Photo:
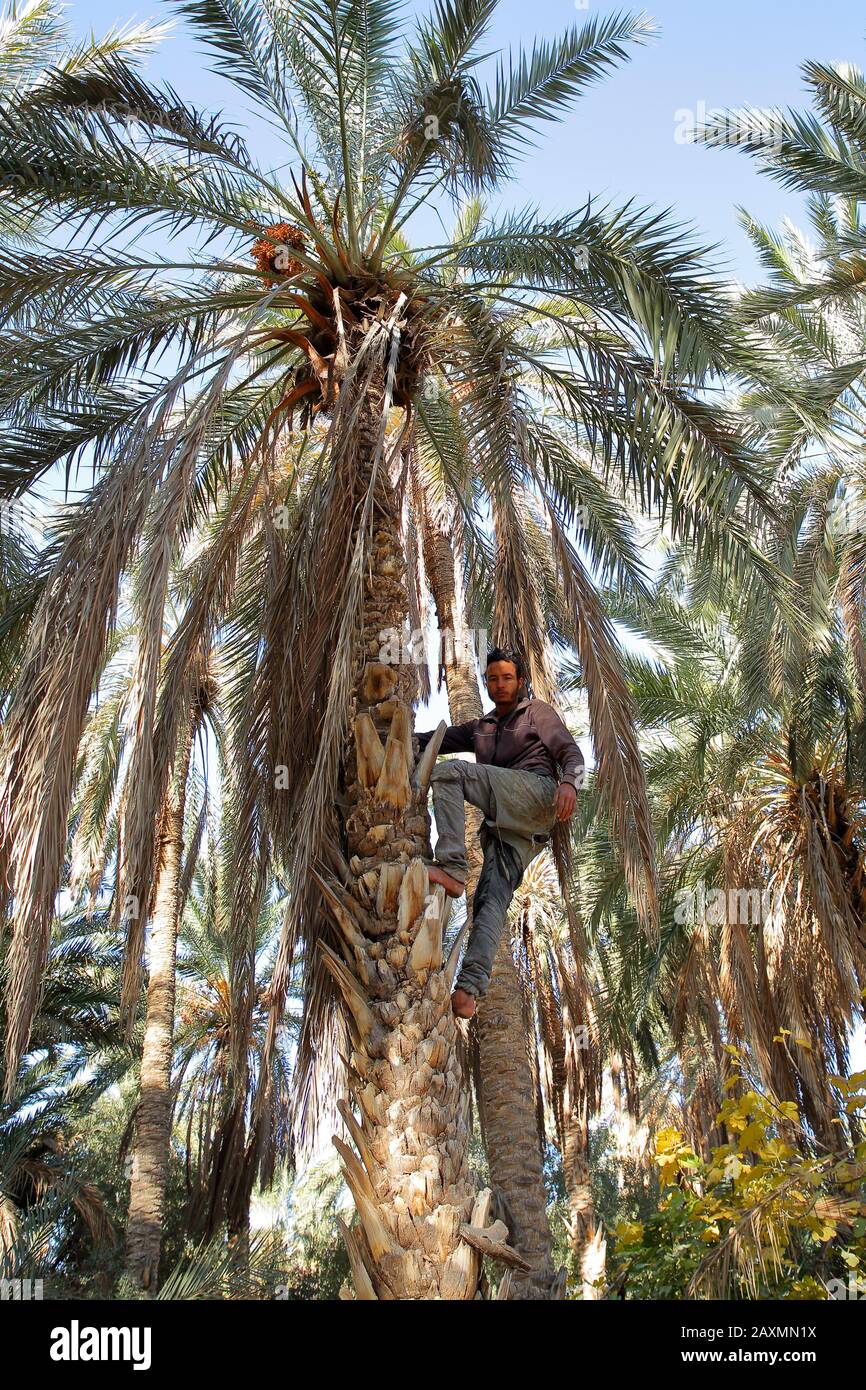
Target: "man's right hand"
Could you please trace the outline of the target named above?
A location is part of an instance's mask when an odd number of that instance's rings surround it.
[[[556,814],[555,818],[557,822],[567,821],[572,815],[576,806],[576,788],[570,783],[563,782],[558,788],[556,800]]]

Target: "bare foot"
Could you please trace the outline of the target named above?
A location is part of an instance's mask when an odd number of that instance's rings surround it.
[[[451,875],[439,865],[428,865],[428,876],[431,881],[442,885],[449,896],[456,898],[462,896],[465,891],[465,884]]]
[[[458,987],[452,992],[452,1011],[458,1017],[467,1019],[474,1016],[476,1009],[476,1000],[473,995]]]

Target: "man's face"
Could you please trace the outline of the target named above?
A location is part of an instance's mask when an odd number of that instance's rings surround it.
[[[520,682],[514,662],[504,661],[494,661],[487,667],[485,675],[488,692],[498,710],[506,709],[516,704]]]

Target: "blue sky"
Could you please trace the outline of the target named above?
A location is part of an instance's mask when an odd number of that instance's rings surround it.
[[[536,203],[552,213],[582,206],[589,194],[618,204],[634,197],[638,204],[674,209],[677,219],[694,225],[701,243],[724,243],[719,255],[732,275],[746,281],[757,278],[757,262],[736,218],[737,204],[774,226],[786,215],[800,217],[801,200],[758,173],[753,160],[739,152],[705,148],[677,140],[678,114],[747,105],[807,108],[808,100],[800,72],[803,60],[844,61],[866,66],[866,15],[848,0],[824,0],[820,5],[802,0],[729,0],[724,4],[703,4],[696,0],[659,0],[645,7],[662,32],[584,96],[564,122],[544,127],[538,146],[522,164],[511,203]],[[150,78],[168,80],[192,104],[222,110],[234,123],[253,131],[243,94],[207,70],[207,58],[181,19],[148,65]],[[591,0],[503,0],[486,47],[506,50],[618,10],[639,14],[643,5],[598,5]],[[121,0],[71,0],[67,13],[76,34],[100,33],[125,20],[167,19],[172,12],[169,4],[126,4]],[[269,131],[258,131],[255,146],[263,164],[279,164],[282,152]],[[424,4],[409,3],[408,14],[425,13]]]

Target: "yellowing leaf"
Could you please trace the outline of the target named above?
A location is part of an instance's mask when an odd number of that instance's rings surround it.
[[[656,1154],[668,1153],[678,1148],[683,1139],[683,1134],[675,1128],[666,1128],[659,1131],[655,1137],[655,1150]]]
[[[617,1224],[614,1230],[616,1236],[619,1243],[625,1246],[637,1244],[643,1239],[644,1228],[642,1223],[624,1221]]]
[[[671,1182],[675,1179],[679,1166],[678,1159],[663,1156],[656,1159],[659,1165],[660,1173],[660,1179],[663,1184]]]
[[[752,1121],[742,1132],[739,1137],[739,1147],[741,1150],[746,1148],[755,1150],[759,1148],[763,1142],[764,1138],[764,1126],[757,1121]]]
[[[793,1156],[795,1151],[792,1147],[777,1137],[766,1142],[761,1151],[761,1158],[768,1157],[771,1159],[780,1160]]]

